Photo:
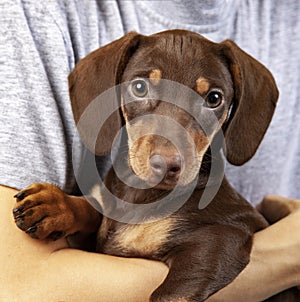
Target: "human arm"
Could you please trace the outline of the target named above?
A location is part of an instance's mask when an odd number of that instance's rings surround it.
[[[268,228],[256,233],[253,240],[253,245],[250,257],[250,261],[247,266],[233,282],[209,298],[207,302],[218,302],[223,301],[237,302],[241,301],[241,297],[243,297],[243,302],[257,302],[262,301],[273,295],[284,290],[300,284],[300,237],[298,231],[300,228],[300,202],[274,195],[269,195],[263,201],[259,208],[263,215],[271,222],[276,222]]]
[[[167,273],[167,267],[161,263],[142,259],[127,259],[86,252],[68,248],[67,242],[63,239],[53,242],[46,243],[31,238],[16,227],[12,215],[12,209],[15,202],[13,195],[18,191],[0,185],[0,224],[1,234],[0,239],[1,243],[0,256],[0,300],[24,302],[31,301],[73,301],[104,301],[148,301],[148,297],[163,280]]]

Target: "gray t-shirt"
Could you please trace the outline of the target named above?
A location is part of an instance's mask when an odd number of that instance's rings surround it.
[[[198,32],[217,42],[230,38],[237,42],[239,46],[259,60],[271,70],[277,82],[280,92],[280,98],[274,118],[264,140],[254,158],[242,167],[227,166],[227,175],[236,189],[255,204],[267,193],[275,193],[300,199],[300,109],[299,102],[300,80],[300,51],[300,2],[296,0],[252,0],[248,1],[224,0],[191,0],[157,1],[51,0],[47,1],[25,0],[16,1],[2,0],[0,6],[0,184],[20,189],[34,182],[48,182],[57,184],[70,192],[75,182],[71,156],[77,165],[82,159],[84,151],[78,142],[76,128],[74,124],[68,94],[67,76],[77,61],[93,50],[115,39],[132,30],[145,34],[150,34],[167,29],[181,28]]]

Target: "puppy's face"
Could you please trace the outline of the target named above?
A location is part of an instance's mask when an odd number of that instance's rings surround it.
[[[201,37],[194,37],[165,35],[167,36],[154,36],[142,42],[128,63],[124,71],[122,79],[121,104],[129,140],[129,164],[136,175],[150,184],[162,189],[171,189],[178,185],[184,186],[193,181],[199,172],[203,157],[215,135],[221,128],[227,118],[230,104],[233,96],[233,86],[231,76],[226,62],[217,45]]]
[[[224,138],[226,149],[226,158],[233,165],[242,165],[253,157],[271,121],[278,98],[278,91],[274,78],[267,68],[237,46],[233,41],[227,40],[220,43],[214,43],[193,32],[181,30],[173,30],[146,36],[132,32],[113,42],[96,50],[78,62],[69,77],[70,97],[75,121],[82,141],[90,151],[100,156],[110,152],[115,138],[122,125],[119,96],[121,90],[122,109],[129,137],[129,162],[133,170],[140,178],[164,188],[173,188],[175,184],[186,185],[197,175],[204,154],[217,131],[226,120]],[[230,104],[234,103],[233,110],[226,122]]]

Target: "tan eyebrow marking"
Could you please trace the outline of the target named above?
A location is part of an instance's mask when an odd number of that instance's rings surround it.
[[[151,82],[153,85],[157,85],[161,79],[162,77],[162,75],[161,70],[157,69],[152,70],[149,74],[149,78]]]
[[[206,78],[202,77],[199,77],[196,81],[196,88],[198,93],[201,94],[206,94],[208,92],[209,88],[210,87],[209,82]]]

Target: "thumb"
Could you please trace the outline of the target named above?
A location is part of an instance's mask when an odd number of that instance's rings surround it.
[[[271,223],[273,223],[300,209],[300,201],[298,200],[291,199],[277,195],[267,195],[262,201],[261,203],[257,205],[257,208],[259,212],[261,212],[264,217]]]

